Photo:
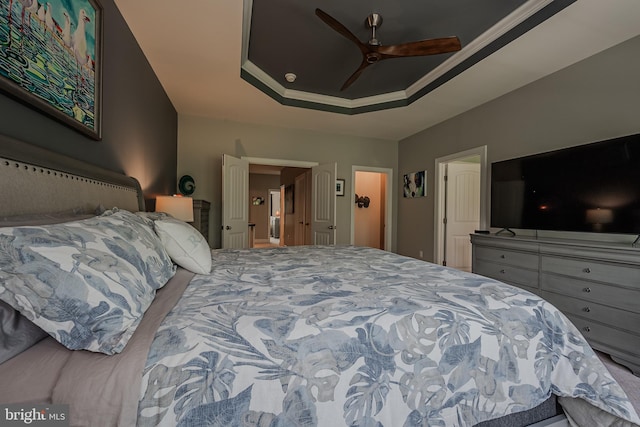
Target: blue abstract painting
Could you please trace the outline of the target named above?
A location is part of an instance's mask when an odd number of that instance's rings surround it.
[[[101,6],[94,0],[50,0],[40,2],[36,0],[0,0],[0,88],[6,92],[96,139],[100,139],[100,104],[101,88],[100,81],[101,59]]]

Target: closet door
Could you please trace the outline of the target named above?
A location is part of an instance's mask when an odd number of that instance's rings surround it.
[[[305,244],[305,220],[306,214],[305,209],[306,187],[306,178],[304,173],[299,175],[295,178],[294,189],[294,210],[295,232],[294,242],[296,246],[303,245]]]
[[[330,164],[320,165],[312,168],[312,230],[313,244],[318,245],[334,245],[336,240],[336,187],[337,165],[335,162]]]
[[[249,208],[248,204],[249,200],[249,168],[248,161],[230,156],[225,154],[223,158],[222,173],[223,171],[222,184],[223,188],[222,195],[222,248],[247,248],[249,245],[249,230],[248,226]]]

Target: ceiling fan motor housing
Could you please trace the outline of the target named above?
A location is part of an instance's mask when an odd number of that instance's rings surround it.
[[[381,43],[377,40],[376,35],[376,29],[381,27],[383,20],[381,15],[376,13],[372,13],[366,18],[365,23],[365,27],[372,29],[372,37],[368,44],[375,46],[379,46]],[[377,60],[373,61],[369,61],[370,63],[378,61]]]

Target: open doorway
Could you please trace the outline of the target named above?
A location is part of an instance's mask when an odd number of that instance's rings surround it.
[[[275,217],[279,216],[280,210],[280,179],[281,167],[269,166],[259,166],[249,165],[249,208],[250,238],[250,247],[258,247],[279,246],[279,233],[274,233],[274,227]]]
[[[388,224],[392,217],[393,200],[392,195],[393,188],[392,181],[392,170],[387,168],[381,168],[357,166],[352,166],[353,183],[351,197],[351,244],[358,246],[367,246],[389,251],[391,247],[392,235],[392,229]]]
[[[312,168],[318,164],[313,162],[243,157],[249,164],[249,184],[252,201],[256,196],[265,198],[267,202],[263,210],[259,210],[256,206],[251,205],[250,222],[255,224],[255,230],[256,236],[253,247],[288,246],[310,244],[311,228],[311,200],[312,192],[311,182]]]
[[[472,255],[469,235],[477,229],[485,228],[486,224],[485,211],[487,173],[486,168],[486,146],[476,148],[436,159],[435,231],[436,237],[435,241],[434,260],[437,264],[444,265],[466,271],[471,271],[471,263]]]
[[[269,189],[269,244],[275,246],[280,246],[280,234],[281,190],[279,189]]]
[[[222,165],[223,174],[221,207],[222,215],[222,248],[243,248],[252,247],[255,239],[251,238],[257,225],[251,221],[249,206],[265,206],[261,196],[249,197],[250,176],[250,165],[256,164],[269,165],[280,165],[294,162],[298,165],[304,165],[311,168],[309,179],[312,188],[307,193],[311,195],[308,225],[311,231],[311,240],[309,244],[322,245],[336,245],[336,214],[337,210],[336,195],[336,187],[337,163],[318,164],[314,162],[309,162],[251,158],[243,156],[238,158],[224,153]],[[284,223],[285,245],[290,245],[287,241],[287,224],[296,223],[285,218]],[[294,191],[288,192],[285,184],[284,199]],[[283,237],[282,213],[281,209],[281,240]],[[285,206],[294,206],[292,197],[291,203],[287,204],[285,199]],[[297,198],[303,201],[306,197]],[[284,216],[288,214],[285,208]],[[295,174],[296,178],[301,174]]]

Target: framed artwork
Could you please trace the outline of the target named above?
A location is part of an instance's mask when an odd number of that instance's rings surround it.
[[[405,198],[409,198],[422,197],[426,196],[426,171],[419,171],[419,172],[404,174],[403,194]]]
[[[339,196],[344,196],[345,194],[345,189],[344,191],[345,184],[345,180],[343,179],[337,179],[336,182],[336,195]]]
[[[96,140],[101,140],[102,7],[97,0],[49,0],[40,2],[36,0],[0,0],[3,12],[0,16],[0,90],[29,106],[33,107]]]

